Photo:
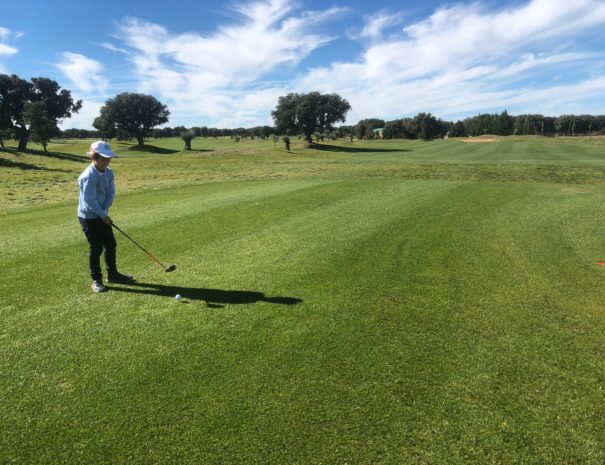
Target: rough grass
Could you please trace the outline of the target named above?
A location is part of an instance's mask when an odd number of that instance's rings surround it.
[[[597,137],[584,139],[519,137],[483,144],[464,144],[454,139],[445,141],[357,141],[353,143],[336,141],[308,148],[303,141],[294,140],[292,152],[286,152],[282,143],[256,139],[236,143],[226,138],[193,139],[191,152],[183,152],[181,139],[150,140],[151,145],[141,148],[131,143],[114,142],[114,149],[124,157],[113,163],[112,167],[120,177],[122,194],[147,189],[155,189],[229,180],[257,180],[303,178],[383,178],[406,180],[434,180],[506,182],[510,181],[586,184],[601,184],[605,178],[605,165],[601,162],[605,139]],[[0,152],[0,196],[4,210],[71,200],[78,197],[73,181],[89,161],[85,154],[91,141],[60,141],[49,144],[50,154],[46,154],[35,144],[29,144],[34,149],[26,154],[16,153],[12,147]]]
[[[180,140],[150,141],[154,148],[140,151],[127,144],[113,144],[122,158],[113,161],[119,193],[111,214],[117,223],[177,270],[167,275],[119,235],[118,259],[123,270],[135,274],[140,282],[97,296],[90,291],[86,270],[86,243],[76,221],[76,177],[85,166],[86,142],[50,145],[58,156],[1,152],[0,292],[0,463],[435,463],[513,463],[596,464],[605,461],[604,269],[594,263],[605,258],[602,230],[605,194],[602,147],[598,140],[513,138],[486,144],[463,144],[456,141],[331,143],[312,150],[295,141],[292,154],[266,141],[194,140],[192,153],[180,153]]]

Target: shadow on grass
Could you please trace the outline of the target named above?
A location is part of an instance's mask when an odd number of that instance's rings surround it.
[[[335,152],[358,153],[376,153],[399,152],[409,152],[409,149],[399,149],[363,147],[342,146],[323,144],[311,144],[308,148],[323,151]]]
[[[42,150],[34,150],[28,149],[24,152],[19,152],[15,149],[12,148],[8,149],[8,148],[4,151],[17,155],[21,153],[25,153],[27,154],[65,160],[83,163],[89,163],[90,159],[87,157],[75,155],[67,153],[53,151],[45,152]]]
[[[210,149],[193,149],[189,151],[163,148],[155,146],[150,145],[138,146],[140,145],[135,145],[128,148],[129,151],[134,151],[147,153],[158,154],[170,154],[179,153],[210,152],[215,151]]]
[[[37,170],[57,172],[62,172],[66,173],[69,172],[68,170],[49,168],[42,166],[21,162],[17,162],[0,158],[0,167],[17,168],[23,170]]]
[[[141,146],[139,145],[129,146],[128,150],[131,151],[143,152],[157,154],[171,154],[178,153],[179,150],[170,149],[158,147],[150,145],[145,145]]]
[[[172,286],[139,282],[135,282],[121,286],[111,286],[111,291],[153,295],[174,298],[178,293],[182,296],[185,302],[192,300],[205,301],[210,308],[222,308],[227,304],[250,304],[260,302],[264,302],[285,305],[294,305],[304,301],[299,298],[278,296],[274,297],[267,297],[264,293],[253,291],[227,290]]]

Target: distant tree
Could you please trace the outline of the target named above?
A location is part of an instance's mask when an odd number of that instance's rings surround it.
[[[317,92],[312,92],[305,94],[291,93],[285,96],[279,97],[276,108],[272,112],[272,116],[279,132],[288,134],[303,133],[308,143],[313,143],[312,136],[317,131],[331,130],[334,123],[340,121],[345,122],[346,114],[351,109],[349,102],[336,94],[321,94]]]
[[[30,135],[30,131],[24,118],[25,105],[30,102],[42,102],[47,119],[51,121],[56,128],[62,119],[67,118],[81,109],[82,100],[74,101],[69,90],[61,89],[56,81],[46,78],[33,78],[28,82],[15,75],[0,74],[0,130],[13,130],[19,140],[18,151],[25,151]]]
[[[368,119],[364,119],[359,121],[355,127],[355,133],[359,139],[371,139],[374,135],[373,130],[379,128],[385,128],[385,121],[381,119],[373,118]]]
[[[476,116],[474,117],[469,117],[463,120],[463,123],[467,131],[467,135],[471,136],[475,136],[478,135],[477,132],[478,121]]]
[[[441,119],[442,118],[437,118],[439,128],[438,133],[438,137],[443,138],[444,138],[446,134],[447,134],[454,123],[450,121],[446,121]]]
[[[191,141],[195,138],[195,134],[194,131],[190,130],[185,130],[187,131],[181,132],[180,137],[185,143],[184,151],[185,150],[191,150]]]
[[[93,127],[97,129],[100,133],[103,140],[111,140],[117,136],[117,130],[116,126],[113,121],[110,120],[107,115],[107,111],[102,107],[100,116],[99,116],[94,119],[93,123]]]
[[[168,117],[170,113],[167,107],[152,96],[148,95],[133,93],[122,93],[112,99],[108,99],[105,104],[101,109],[101,117],[105,120],[105,124],[112,125],[121,133],[125,133],[136,139],[139,145],[144,145],[144,140],[154,127],[168,122]]]
[[[494,114],[480,114],[473,117],[467,118],[463,121],[468,132],[472,136],[477,136],[485,134],[497,134],[498,130],[498,115]]]
[[[593,116],[584,114],[582,115],[577,115],[575,118],[574,135],[589,135],[592,129],[592,124]]]
[[[414,117],[413,124],[417,131],[417,138],[425,140],[430,140],[440,136],[441,130],[441,125],[439,121],[433,116],[429,113],[420,113]]]
[[[601,134],[605,133],[605,115],[598,115],[594,117],[592,130],[597,133]]]
[[[271,113],[274,121],[277,127],[278,132],[288,132],[293,133],[300,130],[300,113],[298,107],[302,98],[301,94],[294,93],[290,93],[285,96],[280,96],[276,107]]]
[[[513,129],[512,134],[517,135],[550,135],[554,133],[554,123],[555,119],[544,116],[540,114],[524,114],[514,117]]]
[[[587,135],[596,132],[601,132],[605,127],[605,116],[579,115],[561,115],[553,121],[554,128],[559,136],[564,136]]]
[[[208,136],[208,128],[205,126],[204,126],[200,128],[201,136],[202,137],[207,138]]]
[[[569,115],[563,115],[558,117],[555,121],[555,126],[558,136],[566,136],[571,135],[571,131],[573,122],[573,118]]]
[[[269,126],[262,126],[261,131],[261,137],[264,139],[268,138],[274,131],[275,133],[275,129]]]
[[[182,133],[186,132],[187,130],[188,129],[184,126],[176,126],[173,128],[173,132],[176,136],[180,137]]]
[[[100,135],[99,131],[95,130],[89,130],[83,129],[72,128],[62,131],[58,131],[57,135],[52,137],[57,137],[73,139],[79,139],[90,138],[99,139]]]
[[[405,118],[402,120],[402,124],[404,129],[404,138],[409,139],[417,139],[418,131],[415,125],[414,119],[410,118]]]
[[[349,125],[342,125],[336,128],[336,130],[337,136],[341,138],[347,138],[352,134],[353,130],[354,127]]]
[[[338,137],[343,138],[348,138],[348,137],[352,132],[352,128],[354,127],[347,125],[341,125],[335,129]]]
[[[541,135],[546,136],[554,136],[555,132],[556,132],[555,128],[555,124],[556,118],[554,117],[544,117],[542,121],[541,128]]]
[[[518,135],[527,135],[534,133],[534,126],[532,122],[532,116],[527,114],[523,114],[515,117],[513,128],[513,134]]]
[[[465,119],[464,124],[468,133],[472,136],[476,136],[484,134],[495,134],[504,136],[511,135],[536,135],[551,136],[556,133],[560,134],[570,134],[580,128],[586,129],[590,132],[590,121],[593,117],[586,115],[579,117],[572,115],[564,115],[558,118],[546,117],[540,114],[523,114],[515,116],[509,115],[505,109],[501,114],[481,114]],[[576,124],[574,127],[574,120]]]
[[[51,138],[59,133],[59,130],[56,124],[56,121],[49,117],[47,111],[45,102],[41,101],[35,101],[33,102],[27,102],[24,107],[23,116],[23,121],[30,126],[29,127],[30,139],[42,145],[45,152],[47,152],[47,145]]]
[[[448,134],[451,137],[467,137],[468,135],[464,122],[460,120],[459,120],[449,129]]]
[[[261,127],[259,126],[251,128],[247,130],[246,130],[251,139],[253,139],[256,137],[260,137],[261,135]]]
[[[403,124],[403,120],[399,119],[395,119],[397,120],[387,121],[384,126],[383,138],[388,139],[397,139],[404,138],[405,136],[404,128]]]
[[[513,131],[514,118],[509,115],[505,109],[498,117],[497,124],[497,130],[496,134],[502,136],[512,135]]]

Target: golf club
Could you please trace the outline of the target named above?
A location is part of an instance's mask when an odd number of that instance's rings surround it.
[[[120,228],[116,224],[112,222],[111,225],[120,232],[127,238],[131,241],[151,258],[160,266],[164,269],[165,272],[173,272],[176,268],[175,263],[169,266],[165,266],[162,262],[149,252]]]

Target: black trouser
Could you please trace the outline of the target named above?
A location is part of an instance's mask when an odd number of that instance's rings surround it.
[[[113,232],[111,225],[107,225],[100,219],[85,219],[78,217],[79,221],[89,243],[89,259],[90,275],[93,281],[102,281],[102,276],[100,262],[100,257],[104,250],[107,274],[117,274],[116,257],[116,248],[117,244]]]

